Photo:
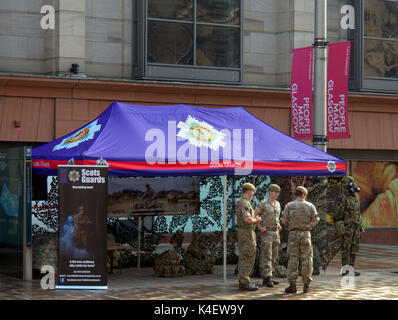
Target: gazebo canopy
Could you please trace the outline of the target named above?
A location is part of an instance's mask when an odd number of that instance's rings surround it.
[[[113,102],[105,111],[92,121],[80,128],[60,138],[33,149],[33,169],[36,174],[57,175],[57,165],[68,163],[72,158],[75,165],[109,164],[109,175],[124,176],[177,176],[250,174],[255,175],[271,175],[342,176],[346,174],[346,161],[331,155],[297,140],[275,129],[253,116],[242,107],[226,108],[207,108],[184,105],[154,106],[142,106]]]

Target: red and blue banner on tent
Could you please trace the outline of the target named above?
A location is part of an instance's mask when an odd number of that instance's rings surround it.
[[[307,145],[275,129],[258,119],[241,107],[229,108],[207,108],[184,105],[154,106],[142,106],[113,102],[102,114],[86,125],[73,132],[53,141],[33,149],[33,169],[36,174],[56,175],[58,166],[73,163],[77,165],[108,165],[109,175],[117,176],[165,176],[228,175],[250,174],[255,175],[328,175],[342,176],[346,174],[346,164],[344,160]]]

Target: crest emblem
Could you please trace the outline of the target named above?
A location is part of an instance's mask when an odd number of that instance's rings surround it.
[[[76,132],[72,135],[64,139],[57,145],[53,148],[53,152],[54,151],[62,149],[69,149],[75,147],[81,143],[90,140],[94,138],[94,134],[101,129],[101,125],[97,123],[98,119],[96,120],[80,130]]]
[[[109,165],[106,160],[101,157],[100,159],[97,159],[97,161],[96,165],[100,165],[109,167]]]
[[[335,172],[336,168],[336,166],[335,161],[328,161],[327,165],[328,171],[332,173]]]
[[[217,151],[220,146],[224,148],[225,144],[224,138],[225,134],[222,133],[209,124],[203,121],[200,121],[188,115],[188,117],[185,122],[179,122],[177,126],[180,130],[177,135],[182,138],[188,140],[189,143],[197,147],[207,147],[213,150]]]
[[[78,171],[74,170],[73,170],[71,171],[70,171],[68,176],[70,181],[72,182],[76,182],[79,181],[80,177],[80,173]]]

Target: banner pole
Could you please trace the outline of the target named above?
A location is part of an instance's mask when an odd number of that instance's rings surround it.
[[[224,189],[223,202],[224,200],[223,207],[223,221],[224,219],[223,228],[223,278],[225,283],[227,280],[227,177],[228,176],[224,175],[223,183]]]
[[[327,100],[326,98],[327,84],[327,65],[328,53],[327,30],[327,0],[315,0],[315,9],[314,52],[315,59],[314,84],[314,99],[313,128],[314,126],[313,146],[325,152],[327,151],[327,116],[326,112],[327,108],[326,104]]]
[[[138,216],[138,245],[137,262],[137,268],[140,269],[141,259],[140,260],[141,250],[141,240],[142,222],[142,217],[140,216]]]
[[[28,189],[30,193],[30,186],[26,184],[31,181],[30,173],[27,169],[28,163],[26,152],[26,148],[25,146],[23,156],[24,168],[23,175],[24,179],[23,180],[23,280],[32,280],[32,250],[31,246],[32,245],[28,246],[28,242],[30,243],[32,239],[28,239],[28,228],[31,228],[31,223],[27,223],[32,219],[27,215],[31,215],[31,210],[28,210],[27,205],[27,198],[31,199],[29,194],[28,196]]]

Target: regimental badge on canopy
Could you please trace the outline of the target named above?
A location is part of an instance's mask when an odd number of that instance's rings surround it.
[[[74,147],[78,145],[83,142],[90,140],[94,138],[94,134],[101,129],[101,125],[96,123],[99,120],[95,120],[95,121],[78,131],[72,135],[64,139],[57,145],[53,148],[53,152],[54,151],[62,149],[69,149]]]
[[[207,147],[213,150],[217,151],[220,146],[224,148],[225,144],[224,138],[225,134],[222,133],[209,124],[203,121],[200,121],[188,115],[188,117],[185,122],[179,122],[177,126],[180,130],[177,135],[182,138],[188,140],[189,143],[198,147]]]
[[[330,173],[331,171],[331,173],[335,172],[336,168],[336,166],[335,161],[328,161],[327,166],[327,167]]]
[[[100,165],[109,167],[109,165],[105,159],[104,160],[102,156],[100,159],[97,159],[96,165]]]

